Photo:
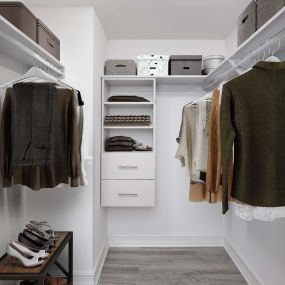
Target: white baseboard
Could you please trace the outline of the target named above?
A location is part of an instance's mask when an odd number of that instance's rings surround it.
[[[182,235],[177,234],[173,235],[109,235],[109,246],[112,247],[222,247],[224,244],[224,237],[221,235]]]
[[[73,274],[73,284],[76,285],[94,285],[94,271],[74,271]]]
[[[225,239],[224,243],[224,247],[227,252],[230,256],[233,261],[249,285],[263,285],[263,283],[256,273],[255,273],[249,265],[240,255],[236,250],[234,246],[226,239]]]
[[[101,272],[103,268],[106,257],[109,249],[109,245],[107,243],[106,245],[103,249],[96,263],[95,268],[95,280],[94,284],[96,285],[99,284],[99,283]]]

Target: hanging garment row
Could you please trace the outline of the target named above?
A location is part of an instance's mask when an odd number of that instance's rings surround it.
[[[5,88],[5,94],[1,96],[0,117],[1,117],[0,158],[1,182],[3,187],[11,187],[15,185],[23,185],[35,190],[65,186],[77,187],[87,184],[86,173],[84,167],[82,152],[83,120],[83,103],[80,92],[48,75],[43,71],[34,68],[26,74],[13,82],[8,83],[1,88]]]
[[[247,220],[257,219],[265,221],[271,221],[285,216],[285,183],[281,176],[285,174],[285,156],[281,150],[285,142],[285,137],[283,127],[285,123],[285,115],[283,111],[285,104],[285,98],[281,95],[285,89],[284,77],[285,73],[285,62],[271,62],[263,61],[256,64],[251,70],[218,88],[198,101],[190,103],[183,108],[182,120],[178,150],[176,156],[186,168],[186,172],[190,177],[190,201],[215,203],[222,200],[224,214],[229,210],[228,202],[230,201],[235,214],[241,218]],[[204,106],[210,106],[208,109]]]

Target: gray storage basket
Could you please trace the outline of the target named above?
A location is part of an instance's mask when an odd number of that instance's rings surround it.
[[[136,75],[136,64],[134,60],[107,60],[105,63],[105,67],[104,74],[107,75]]]
[[[172,75],[201,75],[202,73],[202,56],[200,55],[176,55],[170,57],[169,68],[169,74]]]
[[[257,4],[257,27],[258,29],[261,27],[269,20],[280,10],[285,6],[285,0],[256,0]]]
[[[238,20],[238,46],[239,46],[248,39],[251,35],[255,33],[257,29],[257,6],[255,1],[252,1],[240,16]]]

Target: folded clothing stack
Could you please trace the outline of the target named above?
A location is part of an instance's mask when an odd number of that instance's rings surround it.
[[[105,116],[104,126],[149,126],[151,125],[150,116],[148,115],[126,115],[128,116],[120,115],[108,115],[110,116]]]
[[[122,136],[115,136],[107,139],[105,143],[105,151],[110,151],[108,152],[115,151],[133,151],[133,147],[136,143],[136,141],[130,137]]]
[[[112,96],[108,98],[108,102],[148,102],[150,101],[146,99],[146,98],[138,96],[133,96],[135,95],[130,96],[122,95],[118,95],[116,96]]]
[[[148,145],[145,145],[141,143],[137,143],[133,138],[124,136],[115,136],[107,139],[105,143],[105,151],[109,152],[114,151],[152,151],[152,147]]]

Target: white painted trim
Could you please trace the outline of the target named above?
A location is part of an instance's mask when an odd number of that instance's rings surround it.
[[[94,275],[95,277],[94,271],[74,271],[73,274],[73,284],[78,285],[94,285]]]
[[[109,235],[109,246],[112,247],[222,247],[224,244],[224,235],[204,235],[206,234],[194,235],[173,234],[171,235]]]
[[[264,284],[253,269],[251,267],[245,260],[238,252],[235,248],[233,244],[226,239],[224,241],[224,247],[227,252],[245,279],[249,285],[262,285]]]
[[[109,249],[109,245],[107,243],[106,245],[103,249],[96,263],[94,273],[95,271],[95,277],[94,284],[97,285],[99,284],[100,277],[104,264]]]

